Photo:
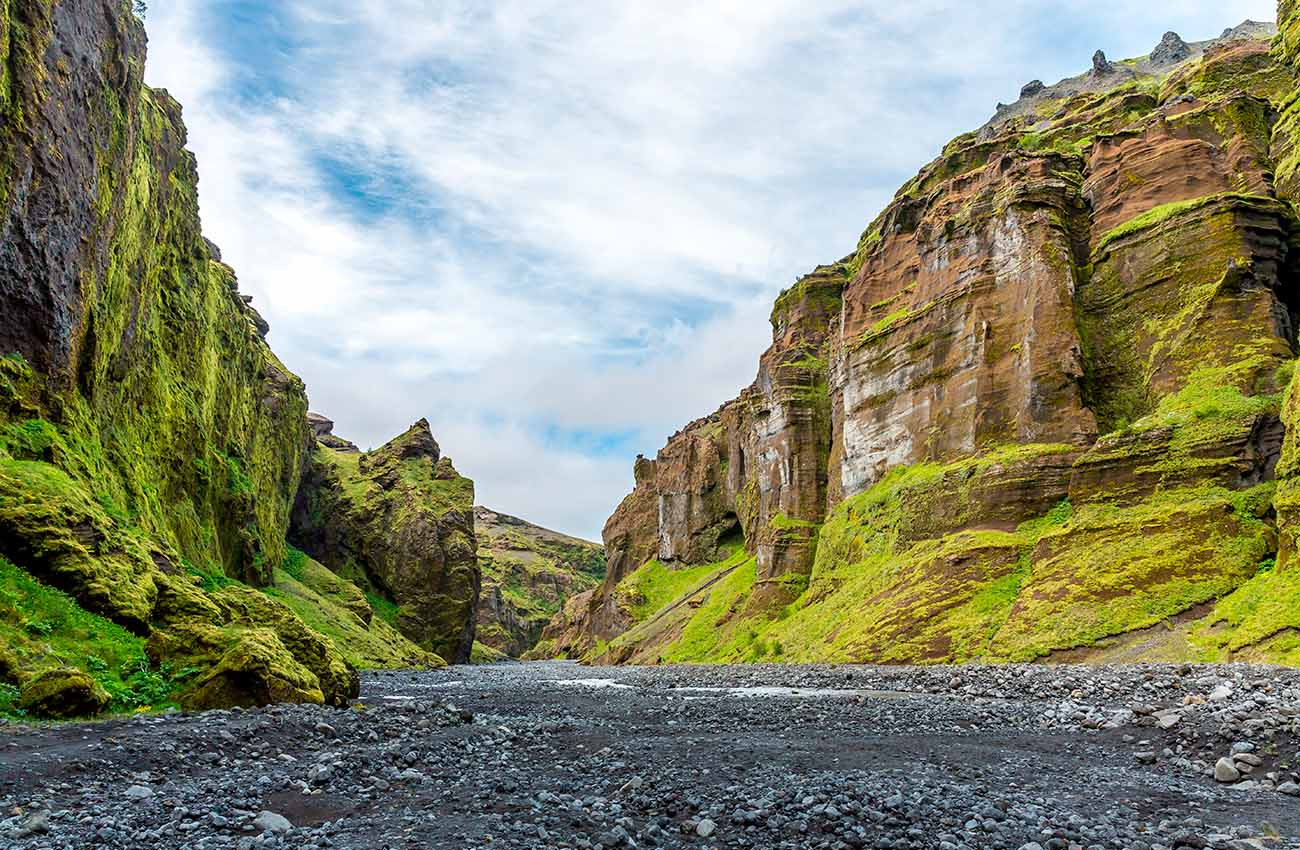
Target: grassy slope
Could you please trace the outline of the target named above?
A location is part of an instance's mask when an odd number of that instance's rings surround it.
[[[400,633],[393,625],[396,612],[388,610],[392,604],[380,599],[378,608],[352,583],[337,576],[325,567],[292,548],[284,568],[276,570],[274,586],[266,590],[285,603],[309,626],[332,640],[345,659],[359,669],[393,669],[421,666],[445,666],[445,661],[438,656],[422,649]],[[365,623],[357,611],[361,605],[372,610],[369,622]]]
[[[172,705],[171,696],[187,672],[153,668],[145,654],[145,640],[102,617],[85,611],[69,596],[42,583],[8,561],[0,557],[0,652],[21,670],[34,672],[52,667],[70,666],[87,671],[113,698],[109,710],[126,711],[147,706],[157,708]],[[0,681],[0,714],[17,713],[15,706],[19,693],[17,683]]]

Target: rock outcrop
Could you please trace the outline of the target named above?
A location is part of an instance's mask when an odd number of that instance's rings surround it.
[[[480,506],[475,508],[475,530],[479,544],[478,557],[483,583],[477,615],[476,639],[486,647],[510,657],[523,657],[538,648],[537,656],[550,657],[549,648],[537,646],[544,628],[572,596],[593,589],[604,576],[605,562],[600,545],[536,526],[524,520]]]
[[[381,607],[394,605],[393,625],[415,644],[454,663],[470,660],[482,576],[477,562],[473,507],[474,483],[456,472],[450,459],[444,456],[424,419],[380,448],[364,453],[333,447],[318,439],[309,455],[292,514],[290,541],[317,561],[373,596]]]
[[[846,259],[818,269],[781,295],[772,314],[773,339],[754,381],[737,399],[673,436],[653,460],[638,459],[635,489],[605,526],[609,575],[592,596],[574,598],[550,628],[557,651],[616,661],[787,659],[922,662],[1080,657],[1140,641],[1143,657],[1300,661],[1300,581],[1294,568],[1297,468],[1292,393],[1300,277],[1296,213],[1297,13],[1283,2],[1280,35],[1249,21],[1216,41],[1187,44],[1171,32],[1148,57],[1112,63],[1099,51],[1088,74],[1050,86],[1030,84],[985,127],[957,139],[900,191]]]

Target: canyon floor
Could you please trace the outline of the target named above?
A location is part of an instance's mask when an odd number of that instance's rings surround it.
[[[360,702],[349,710],[285,705],[244,711],[142,715],[90,724],[0,726],[0,845],[16,848],[633,848],[1110,848],[1300,848],[1300,790],[1294,783],[1300,752],[1300,671],[1242,666],[887,668],[836,666],[593,668],[543,662],[366,675]]]

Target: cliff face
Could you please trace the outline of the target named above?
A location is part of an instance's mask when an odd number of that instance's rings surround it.
[[[371,507],[394,506],[383,518],[397,528],[396,540],[367,561],[366,588],[380,585],[407,606],[394,618],[423,648],[374,615],[363,591],[285,545],[292,505],[312,446],[304,386],[266,346],[267,324],[238,291],[236,277],[200,230],[195,159],[186,149],[179,104],[142,84],[146,37],[128,2],[10,0],[0,5],[0,712],[66,716],[173,703],[192,709],[290,700],[343,705],[358,692],[355,666],[442,663],[429,649],[467,655],[478,577],[473,565],[472,486],[454,474],[425,431],[365,459],[347,493],[384,490]],[[347,504],[338,506],[343,530],[372,530]],[[442,507],[447,487],[455,492],[454,518]],[[400,549],[410,559],[394,566],[384,555]],[[429,497],[428,505],[402,502],[406,494]]]
[[[475,632],[475,615],[481,584],[473,515],[474,483],[456,473],[450,459],[443,456],[424,419],[377,450],[363,454],[327,432],[315,439],[293,510],[290,539],[313,558],[373,597],[378,610],[390,612],[396,629],[419,646],[455,663],[469,660]]]
[[[534,650],[542,636],[543,629],[569,598],[596,587],[605,570],[603,552],[598,544],[561,534],[481,506],[475,508],[475,530],[479,542],[478,559],[483,578],[483,585],[478,608],[476,639],[490,649],[511,657],[520,657]],[[546,658],[550,652],[541,646],[538,655]]]
[[[1098,57],[1092,72],[1050,87],[1035,82],[982,129],[956,139],[897,194],[846,259],[818,269],[781,295],[772,314],[773,343],[760,361],[757,379],[737,399],[673,436],[653,461],[638,460],[636,488],[605,526],[609,571],[603,586],[552,624],[559,650],[622,661],[762,659],[918,662],[1044,658],[1068,651],[1082,657],[1262,658],[1300,661],[1300,589],[1293,570],[1296,457],[1291,394],[1300,255],[1295,246],[1296,13],[1283,3],[1281,35],[1250,23],[1213,42],[1190,45],[1171,35],[1150,56],[1115,64]]]
[[[179,106],[165,93],[142,86],[145,33],[126,3],[14,1],[0,7],[0,386],[0,568],[6,591],[0,626],[13,658],[3,686],[29,692],[37,681],[76,681],[76,675],[37,676],[52,663],[86,667],[108,687],[89,708],[171,697],[194,707],[284,699],[343,702],[356,692],[356,676],[331,645],[275,600],[231,583],[265,584],[284,555],[288,508],[301,464],[306,403],[302,383],[280,364],[263,341],[266,325],[238,293],[234,276],[202,238],[197,212],[195,162],[186,150]],[[85,627],[83,645],[62,647],[55,636]]]

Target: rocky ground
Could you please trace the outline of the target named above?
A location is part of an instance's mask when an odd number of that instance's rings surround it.
[[[280,706],[248,711],[140,716],[86,725],[0,727],[0,846],[19,848],[634,848],[1044,848],[1299,848],[1300,671],[1238,666],[916,668],[798,667],[608,669],[547,662],[366,676],[360,703],[350,709]]]

